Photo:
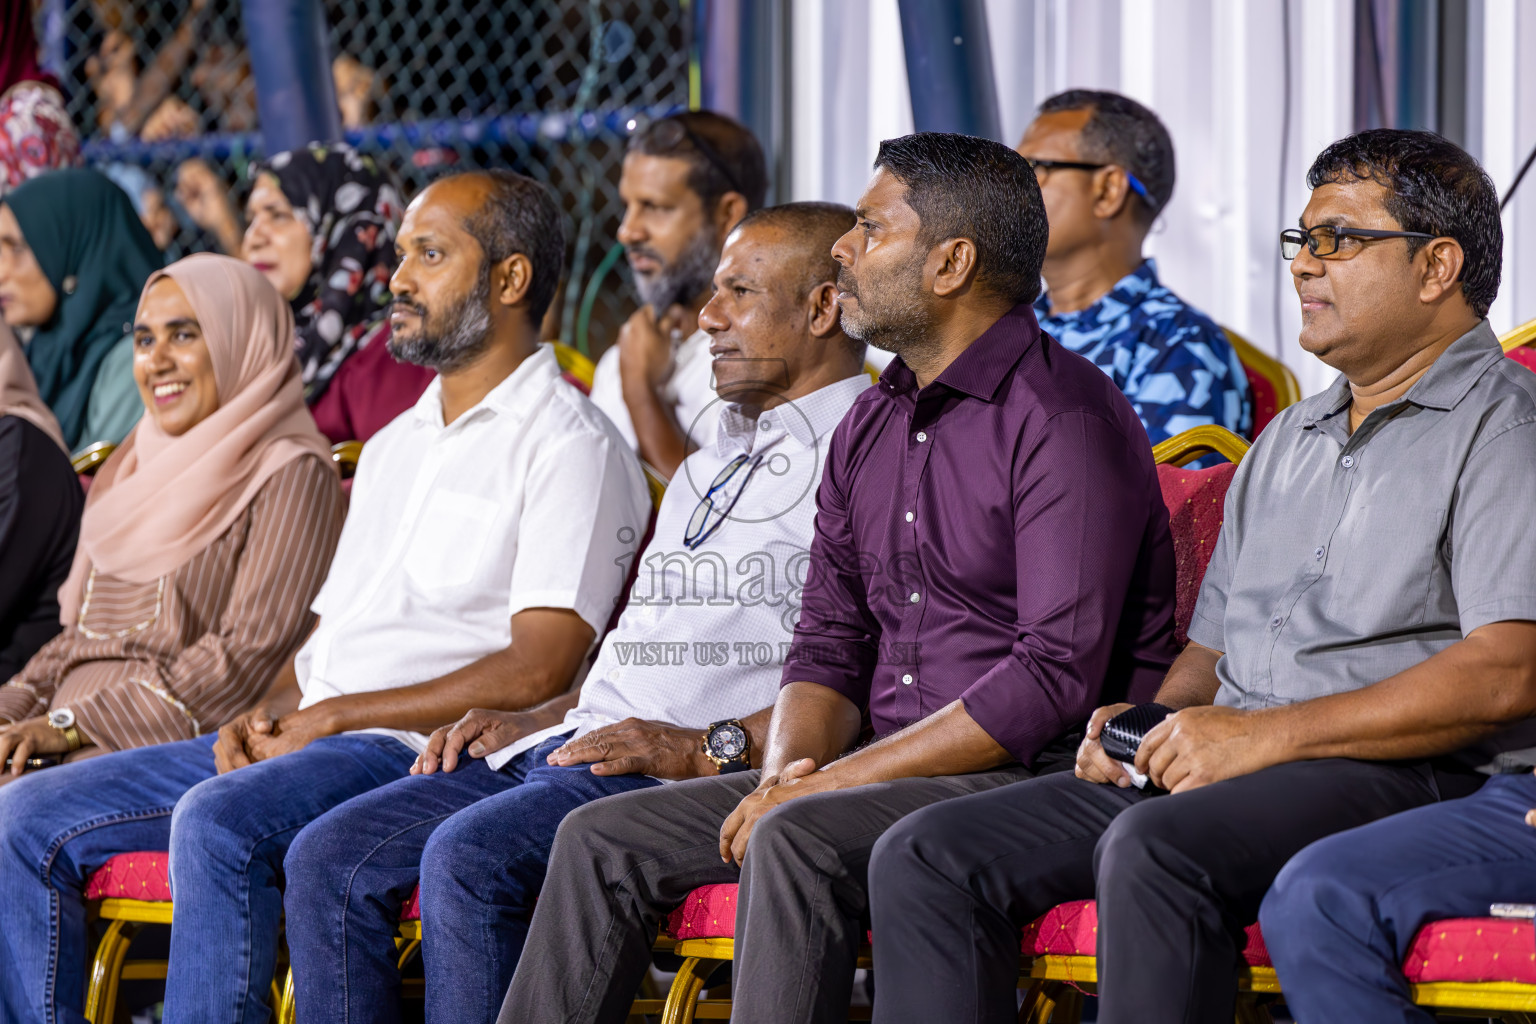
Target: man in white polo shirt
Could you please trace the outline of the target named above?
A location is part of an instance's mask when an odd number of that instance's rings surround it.
[[[439,372],[419,402],[368,441],[335,559],[314,607],[321,619],[307,643],[273,683],[262,706],[207,737],[104,756],[61,768],[93,795],[94,816],[63,824],[79,832],[119,826],[127,851],[168,847],[175,904],[164,1019],[172,1022],[266,1021],[283,911],[284,857],[301,828],[331,808],[405,775],[433,730],[475,708],[535,706],[571,688],[614,609],[650,507],[636,457],[589,400],[563,381],[551,350],[538,344],[538,325],[560,278],[564,249],[561,212],[549,189],[520,175],[498,170],[443,179],[426,189],[408,208],[398,238],[399,266],[393,278],[392,353]],[[37,884],[79,887],[92,864],[69,867]],[[58,894],[67,912],[84,917],[77,889]],[[115,814],[102,816],[106,792]],[[290,905],[288,928],[301,924]]]
[[[401,906],[420,879],[428,1020],[489,1021],[495,1017],[516,965],[556,829],[567,812],[594,799],[679,779],[746,769],[759,761],[778,684],[783,647],[792,639],[813,531],[816,490],[830,433],[871,381],[861,372],[865,347],[841,333],[830,247],[855,221],[847,207],[807,202],[753,213],[730,235],[699,323],[709,332],[722,411],[711,442],[683,462],[666,492],[629,601],[580,690],[524,712],[474,710],[456,725],[436,731],[409,777],[345,804],[307,826],[286,858],[288,930],[300,1019],[352,1021],[362,1009],[390,1005],[400,986],[393,945]]]

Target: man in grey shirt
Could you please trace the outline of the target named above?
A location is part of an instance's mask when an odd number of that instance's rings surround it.
[[[1134,763],[1152,784],[1141,790],[1098,743],[1102,725],[1130,705],[1099,708],[1088,727],[1075,774],[1040,778],[937,804],[904,818],[876,847],[870,870],[878,1021],[1013,1021],[1020,927],[1059,902],[1098,896],[1100,1022],[1232,1021],[1243,934],[1275,876],[1292,855],[1319,838],[1476,789],[1489,771],[1532,762],[1513,750],[1536,745],[1517,725],[1536,710],[1536,562],[1524,520],[1536,501],[1536,377],[1504,357],[1484,317],[1499,287],[1502,240],[1496,192],[1473,158],[1432,133],[1378,129],[1328,146],[1308,172],[1313,194],[1297,229],[1281,236],[1304,312],[1300,343],[1342,374],[1329,389],[1281,413],[1238,468],[1184,652],[1170,669],[1156,701],[1177,710],[1146,735]]]

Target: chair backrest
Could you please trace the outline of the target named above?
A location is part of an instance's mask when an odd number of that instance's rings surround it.
[[[1500,337],[1501,344],[1507,354],[1511,354],[1516,349],[1536,346],[1536,318],[1513,329]]]
[[[99,441],[88,446],[73,456],[71,460],[73,469],[79,476],[92,476],[115,450],[118,445],[109,441]]]
[[[337,443],[331,447],[332,458],[338,468],[343,480],[350,480],[355,474],[363,447],[363,442],[355,440],[350,440]]]
[[[590,395],[595,373],[595,364],[586,356],[579,351],[560,342],[551,342],[557,361],[566,379],[585,393]]]
[[[665,477],[649,463],[642,459],[641,464],[654,509],[659,509],[665,491],[669,483],[669,479]]]
[[[1283,363],[1261,351],[1236,332],[1224,327],[1223,331],[1236,352],[1244,368],[1249,382],[1253,404],[1253,436],[1257,437],[1260,431],[1282,410],[1300,400],[1301,394],[1297,378]]]
[[[1536,372],[1536,320],[1532,320],[1501,336],[1500,341],[1506,356]]]
[[[1175,436],[1153,448],[1160,484],[1168,511],[1176,562],[1175,638],[1181,649],[1188,641],[1188,629],[1203,578],[1220,531],[1225,497],[1238,463],[1250,447],[1244,440],[1218,426],[1201,426]],[[1205,469],[1184,469],[1184,464],[1210,452],[1224,456],[1230,461]]]

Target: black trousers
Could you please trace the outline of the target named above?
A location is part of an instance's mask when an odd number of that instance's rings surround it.
[[[1465,776],[1439,776],[1428,763],[1373,763],[1338,759],[1287,764],[1173,796],[1087,783],[1068,774],[1051,775],[935,804],[905,816],[876,843],[868,872],[873,926],[877,1024],[1015,1021],[1020,928],[1061,901],[1098,898],[1099,1020],[1104,1024],[1231,1023],[1244,927],[1253,922],[1270,883],[1291,856],[1319,838],[1421,805],[1470,792],[1477,784]]]

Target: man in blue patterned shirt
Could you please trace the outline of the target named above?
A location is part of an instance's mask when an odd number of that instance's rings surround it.
[[[1142,257],[1143,240],[1171,196],[1175,180],[1175,158],[1170,136],[1156,115],[1137,102],[1113,92],[1071,90],[1046,99],[1016,149],[1036,170],[1049,220],[1049,240],[1042,271],[1048,290],[1034,304],[1041,328],[1103,369],[1130,399],[1154,444],[1194,426],[1215,423],[1248,437],[1253,427],[1252,401],[1243,367],[1220,326],[1160,284],[1153,261]]]

